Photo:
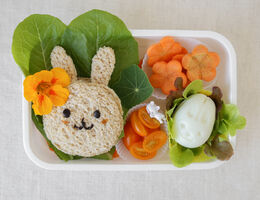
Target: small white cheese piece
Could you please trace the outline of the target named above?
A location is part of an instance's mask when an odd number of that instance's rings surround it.
[[[176,141],[180,144],[185,147],[191,148],[195,148],[200,146],[206,142],[210,136],[214,126],[215,118],[216,107],[212,99],[202,94],[195,94],[190,97],[181,104],[175,114],[174,119],[174,130],[176,133]]]
[[[161,113],[159,112],[160,108],[160,107],[155,104],[154,101],[151,101],[148,105],[147,103],[146,109],[151,118],[153,118],[157,119],[160,123],[161,124],[166,120],[165,116]]]

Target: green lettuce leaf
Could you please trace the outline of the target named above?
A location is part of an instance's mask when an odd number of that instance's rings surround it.
[[[172,118],[168,118],[167,121],[167,127],[169,134],[169,138],[171,139],[175,139],[175,132],[173,128],[174,128],[174,119]]]
[[[32,108],[31,110],[32,120],[34,123],[36,127],[47,142],[49,147],[53,149],[56,155],[62,160],[67,161],[72,160],[76,160],[84,158],[84,157],[76,155],[75,156],[67,154],[61,151],[55,147],[52,143],[47,137],[45,132],[43,126],[42,116],[36,115],[35,114]],[[115,147],[113,147],[109,152],[95,156],[91,157],[92,158],[97,159],[108,160],[112,160],[114,151],[115,151]]]
[[[203,89],[203,84],[202,80],[197,80],[193,81],[187,86],[183,92],[183,96],[184,98],[188,98],[191,95],[196,94]]]
[[[51,51],[55,46],[60,44],[61,38],[64,32],[66,25],[57,18],[49,15],[34,14],[28,17],[21,22],[16,28],[14,32],[12,46],[12,53],[15,60],[18,65],[19,65],[25,76],[32,74],[45,69],[51,69],[50,56]]]
[[[172,117],[173,114],[176,109],[185,99],[186,98],[178,98],[179,99],[175,99],[173,102],[173,105],[171,109],[167,111],[167,113],[168,117]]]
[[[57,156],[62,160],[66,161],[71,160],[80,159],[84,157],[79,156],[75,156],[67,154],[57,149],[51,142],[47,137],[45,132],[43,126],[42,116],[36,115],[35,114],[32,108],[31,111],[32,119],[36,127],[47,142],[50,148],[52,148]]]
[[[174,124],[174,119],[173,114],[175,110],[184,100],[184,98],[178,98],[173,101],[173,106],[170,110],[166,111],[166,112],[167,128],[169,133],[169,137],[172,139],[176,138],[175,137]]]
[[[133,64],[138,64],[139,60],[138,51],[138,45],[131,33],[127,28],[125,24],[117,17],[107,12],[99,10],[92,10],[81,15],[76,18],[69,24],[68,29],[65,33],[62,40],[62,44],[74,61],[76,63],[77,69],[80,69],[78,75],[82,77],[89,77],[91,70],[91,62],[93,57],[96,53],[99,48],[104,46],[108,46],[114,49],[116,58],[116,65],[111,78],[109,86],[113,84],[119,79],[121,71],[127,68]],[[81,39],[81,41],[76,40],[75,38]]]
[[[226,135],[230,134],[229,135],[233,136],[236,134],[236,130],[238,129],[242,129],[244,128],[246,124],[246,120],[245,117],[241,116],[238,109],[236,105],[230,104],[223,104],[222,108],[219,113],[219,126],[217,127],[217,131],[222,134]]]
[[[170,153],[170,158],[172,162],[175,166],[180,168],[183,167],[184,167],[194,162],[203,162],[215,159],[215,157],[211,155],[211,156],[206,155],[204,151],[205,145],[203,145],[197,148],[186,148],[182,146],[175,142],[171,143],[169,151]]]
[[[113,155],[116,149],[115,147],[116,146],[112,147],[110,151],[106,153],[98,155],[91,157],[92,158],[102,160],[112,160],[113,159]]]
[[[192,163],[194,158],[194,154],[192,150],[188,148],[183,147],[177,143],[173,143],[175,144],[170,144],[169,149],[170,158],[174,166],[179,167],[179,168],[184,167]]]
[[[211,155],[212,156],[208,156],[203,150],[201,153],[194,157],[193,162],[203,162],[208,161],[214,159],[215,159],[215,157]]]
[[[123,70],[121,74],[120,79],[113,85],[111,87],[116,93],[119,97],[121,101],[123,107],[129,109],[134,106],[141,103],[149,97],[150,97],[153,91],[153,88],[150,83],[146,75],[143,70],[142,70],[136,65],[132,65],[132,66],[128,68]]]

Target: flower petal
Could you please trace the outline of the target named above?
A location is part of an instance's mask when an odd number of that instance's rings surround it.
[[[66,71],[62,68],[56,67],[58,68],[54,68],[50,71],[53,73],[53,79],[51,81],[52,84],[59,84],[64,87],[66,87],[70,84],[70,80],[71,81],[69,76]]]
[[[53,77],[53,73],[49,71],[45,70],[41,70],[43,71],[38,72],[33,75],[34,77],[41,80],[41,82],[45,82],[50,83]]]
[[[40,80],[36,78],[32,75],[30,75],[26,77],[23,83],[24,89],[24,96],[26,100],[30,102],[31,101],[37,97],[37,93],[36,89],[38,85],[40,82]]]
[[[55,106],[61,106],[65,104],[68,98],[69,94],[69,90],[66,88],[64,88],[60,85],[55,85],[51,87],[49,91],[48,95],[52,102]]]
[[[47,96],[43,94],[39,94],[41,95],[38,95],[36,99],[33,102],[32,108],[33,108],[36,115],[45,115],[50,113],[52,109],[53,104],[50,98]]]

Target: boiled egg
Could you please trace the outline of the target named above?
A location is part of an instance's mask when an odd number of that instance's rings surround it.
[[[216,106],[212,99],[203,94],[196,94],[191,96],[180,105],[179,105],[174,117],[174,131],[176,134],[176,139],[175,137],[176,142],[185,147],[190,148],[195,148],[200,146],[206,142],[210,136],[212,132],[215,120]]]

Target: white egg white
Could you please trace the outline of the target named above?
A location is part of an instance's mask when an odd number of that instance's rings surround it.
[[[215,120],[216,107],[212,99],[203,94],[196,94],[191,96],[181,104],[175,114],[174,119],[174,130],[176,133],[176,139],[175,137],[176,142],[185,147],[190,148],[195,148],[200,146],[206,142],[210,136],[212,132]]]

